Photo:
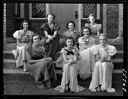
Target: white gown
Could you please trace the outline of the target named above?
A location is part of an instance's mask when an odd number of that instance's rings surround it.
[[[84,88],[78,85],[77,77],[79,66],[79,62],[77,62],[72,64],[66,63],[64,63],[63,68],[63,72],[62,76],[61,85],[60,85],[55,88],[55,90],[59,90],[58,91],[63,93],[65,90],[66,83],[67,85],[69,82],[69,87],[71,91],[76,92],[84,90]],[[66,55],[67,58],[70,59],[74,58],[74,55],[70,54],[70,55],[64,54],[66,53],[67,53],[64,49],[64,47],[61,51],[61,53]]]
[[[95,60],[95,59],[90,49],[91,46],[95,45],[95,39],[94,38],[90,36],[88,39],[88,43],[85,43],[83,37],[80,37],[78,41],[79,43],[80,52],[79,50],[80,55],[79,60],[80,58],[80,65],[79,74],[82,79],[86,79],[90,77],[93,71]]]
[[[94,71],[92,75],[92,79],[89,87],[90,90],[96,90],[94,89],[100,85],[101,85],[101,90],[106,90],[107,92],[111,92],[113,91],[114,93],[115,89],[110,87],[112,87],[112,78],[113,64],[112,62],[106,61],[102,62],[98,61],[95,63],[95,66]],[[94,55],[99,55],[97,56],[102,57],[106,58],[107,61],[111,56],[115,55],[117,51],[115,47],[110,45],[105,46],[107,47],[103,47],[100,45],[95,45],[97,46],[93,46],[91,49]]]

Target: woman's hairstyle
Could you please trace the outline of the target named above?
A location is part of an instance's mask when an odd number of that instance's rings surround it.
[[[31,39],[31,43],[33,43],[33,37],[38,36],[40,39],[41,41],[41,36],[37,34],[34,34]]]
[[[105,37],[106,41],[107,40],[107,36],[103,33],[102,33],[100,34],[99,35],[99,39],[101,36]]]
[[[53,13],[49,13],[46,15],[46,19],[49,15],[52,15],[55,20],[55,16],[56,17]]]
[[[88,22],[90,22],[90,17],[94,17],[95,18],[93,14],[90,14],[88,17]]]
[[[29,20],[25,19],[21,21],[20,29],[23,29],[23,23],[28,23],[28,30],[30,28],[29,23],[30,25]]]
[[[91,35],[91,29],[88,27],[82,27],[82,34],[83,36],[83,31],[84,29],[88,29],[89,31],[89,35]]]
[[[67,43],[67,40],[72,40],[73,42],[73,47],[75,45],[75,41],[73,37],[67,37],[66,40]]]
[[[74,21],[68,21],[66,25],[66,28],[69,29],[68,27],[69,23],[72,23],[74,26],[75,29],[76,25]]]

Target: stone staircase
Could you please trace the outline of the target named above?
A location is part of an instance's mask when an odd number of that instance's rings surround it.
[[[5,46],[4,44],[3,57],[3,69],[4,77],[6,77],[8,75],[13,78],[15,75],[19,75],[18,77],[23,76],[28,77],[28,80],[30,76],[28,72],[24,72],[23,69],[24,68],[16,68],[15,60],[13,55],[11,51],[14,49],[16,49],[16,44],[15,40],[8,42]],[[115,55],[113,60],[112,60],[114,64],[114,69],[113,73],[122,73],[123,63],[123,44],[113,44],[118,50],[117,54]],[[56,71],[57,75],[62,74],[62,72],[61,68],[56,67]],[[19,78],[15,78],[17,79]]]

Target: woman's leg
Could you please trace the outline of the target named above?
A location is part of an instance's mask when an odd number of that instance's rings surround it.
[[[99,79],[100,81],[99,76],[99,69],[101,64],[99,60],[98,62],[95,63],[95,67],[93,73],[92,74],[92,78],[89,88],[91,91],[96,91],[96,89],[95,88],[99,86],[100,82]]]
[[[112,76],[113,64],[108,62],[104,62],[102,65],[103,69],[103,82],[101,88],[103,89],[107,89],[105,90],[110,89],[111,89],[112,81]]]

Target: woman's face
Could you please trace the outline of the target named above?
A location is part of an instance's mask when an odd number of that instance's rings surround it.
[[[50,21],[52,23],[54,20],[54,16],[52,15],[48,15],[47,19],[49,23]]]
[[[89,36],[90,31],[88,30],[90,29],[85,28],[87,29],[83,29],[83,32],[84,36]]]
[[[28,29],[28,22],[23,22],[23,29]]]
[[[66,43],[67,47],[72,47],[73,45],[73,40],[71,39],[67,39]]]
[[[95,22],[95,18],[92,16],[90,16],[89,19],[90,22],[93,23]]]
[[[102,45],[106,44],[106,37],[104,36],[100,36],[99,39],[100,44]]]
[[[72,30],[74,29],[74,24],[73,23],[69,23],[68,26],[69,29]]]
[[[33,39],[33,43],[39,43],[40,42],[40,38],[37,34],[37,36],[34,36]]]

